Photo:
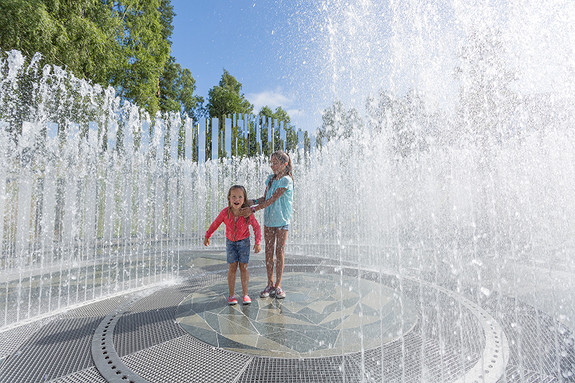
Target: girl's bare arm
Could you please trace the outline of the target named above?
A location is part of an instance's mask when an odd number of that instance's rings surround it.
[[[259,198],[253,199],[248,200],[247,202],[249,205],[250,206],[257,205],[264,201],[265,201],[265,196],[267,193],[267,187],[266,189],[263,196]]]
[[[278,198],[280,198],[287,189],[285,188],[277,188],[270,199],[264,200],[256,206],[254,208],[255,212],[269,206],[275,202]]]
[[[254,212],[263,209],[268,206],[275,202],[287,189],[285,188],[278,188],[268,200],[265,199],[265,193],[263,198],[262,196],[256,200],[258,203],[257,205],[253,203],[253,199],[249,201],[250,207],[245,207],[240,209],[240,215],[246,217],[250,215]],[[266,189],[266,195],[267,193],[267,187]]]

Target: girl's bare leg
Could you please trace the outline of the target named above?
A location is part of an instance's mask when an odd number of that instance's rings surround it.
[[[265,253],[265,257],[266,267],[268,282],[268,286],[274,286],[273,279],[274,257],[275,232],[274,228],[264,226]]]
[[[279,229],[279,228],[275,230],[276,232],[276,266],[276,287],[281,288],[281,281],[283,273],[284,265],[284,260],[285,246],[287,238],[288,230]]]
[[[248,295],[248,287],[249,281],[248,264],[246,263],[239,263],[240,274],[242,289],[242,296],[244,296]]]
[[[235,289],[236,273],[238,265],[238,262],[234,262],[229,264],[228,275],[228,280],[229,296],[233,296],[235,293]]]

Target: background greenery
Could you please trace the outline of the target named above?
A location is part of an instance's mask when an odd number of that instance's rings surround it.
[[[120,97],[142,107],[153,116],[158,112],[177,112],[197,120],[201,117],[219,117],[236,113],[253,113],[253,107],[242,92],[242,84],[224,68],[220,83],[210,89],[207,100],[196,94],[196,84],[190,70],[177,63],[171,52],[174,12],[170,0],[122,0],[116,1],[94,0],[3,0],[0,4],[0,47],[2,51],[19,50],[29,59],[37,52],[42,53],[44,63],[64,67],[77,77],[105,86],[111,85]],[[259,115],[290,122],[289,114],[280,107],[273,111],[265,106]]]

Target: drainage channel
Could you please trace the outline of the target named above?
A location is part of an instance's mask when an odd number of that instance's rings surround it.
[[[151,383],[130,370],[120,358],[116,351],[113,340],[114,330],[118,321],[130,306],[141,298],[139,297],[134,297],[106,316],[96,329],[91,344],[91,352],[94,363],[100,374],[110,383]]]

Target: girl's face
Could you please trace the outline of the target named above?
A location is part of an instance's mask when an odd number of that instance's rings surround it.
[[[244,202],[244,195],[243,190],[239,189],[240,188],[236,188],[231,190],[229,198],[229,202],[234,210],[241,208]]]
[[[273,172],[276,175],[282,172],[283,172],[287,165],[287,163],[286,162],[282,162],[278,157],[274,156],[273,155],[270,159],[270,165]]]

